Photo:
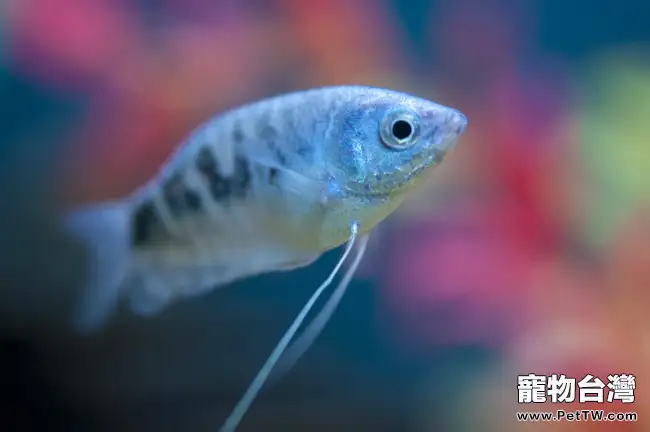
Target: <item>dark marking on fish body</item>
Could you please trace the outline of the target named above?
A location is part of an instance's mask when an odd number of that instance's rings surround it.
[[[306,142],[302,141],[300,141],[297,146],[296,151],[296,152],[301,158],[305,159],[310,155],[312,151],[312,147],[307,144]]]
[[[258,126],[258,137],[264,141],[273,141],[277,139],[279,135],[278,131],[265,120],[260,124]]]
[[[202,209],[202,204],[200,196],[197,192],[188,189],[185,193],[185,202],[188,208],[196,213]]]
[[[260,123],[257,133],[258,138],[262,141],[271,152],[280,164],[280,165],[285,166],[287,165],[287,157],[283,152],[278,145],[278,140],[280,135],[278,131],[274,127],[267,123],[267,120]]]
[[[169,240],[171,236],[165,226],[152,201],[147,200],[135,208],[132,219],[132,246],[143,246],[165,240]]]
[[[217,166],[216,161],[212,153],[208,147],[203,147],[198,154],[196,162],[196,167],[200,173],[207,176],[215,174],[217,171]]]
[[[281,166],[287,166],[287,158],[284,154],[276,144],[276,143],[272,141],[268,141],[270,142],[267,142],[268,147],[273,153],[275,157]]]
[[[221,202],[226,200],[230,196],[231,192],[230,182],[220,174],[215,158],[211,151],[206,147],[204,147],[199,154],[196,162],[198,171],[201,173],[207,182],[211,194],[216,201]]]
[[[277,183],[277,178],[279,173],[277,169],[275,168],[270,168],[268,172],[268,180],[269,184],[274,185],[278,184]]]
[[[166,203],[172,215],[178,217],[188,213],[195,213],[201,210],[201,199],[197,192],[190,189],[183,181],[182,177],[177,174],[170,178],[163,187],[163,195]]]
[[[232,133],[232,139],[235,144],[239,144],[243,142],[245,137],[242,128],[240,121],[236,121],[233,126]]]
[[[251,176],[250,167],[248,162],[246,158],[241,157],[237,157],[235,161],[235,171],[233,176],[231,180],[232,184],[232,190],[234,195],[240,198],[244,198],[249,190],[251,182]]]
[[[244,198],[249,190],[251,181],[251,173],[248,161],[244,158],[239,156],[235,158],[234,171],[232,177],[226,177],[221,174],[215,158],[211,151],[207,148],[203,148],[200,152],[197,159],[196,166],[198,170],[206,181],[212,196],[216,201],[226,204],[233,197],[240,198]]]

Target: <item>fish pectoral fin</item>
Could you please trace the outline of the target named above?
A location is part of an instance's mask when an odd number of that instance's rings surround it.
[[[285,192],[316,200],[324,204],[327,201],[329,184],[326,180],[310,177],[297,171],[265,158],[258,155],[254,158],[254,162],[270,172],[273,172],[273,179],[269,178],[269,183],[271,181]]]
[[[325,204],[327,200],[327,191],[328,186],[327,182],[312,179],[305,176],[294,171],[288,170],[283,171],[282,185],[285,190],[300,196],[305,196],[314,198],[318,200],[318,202]]]

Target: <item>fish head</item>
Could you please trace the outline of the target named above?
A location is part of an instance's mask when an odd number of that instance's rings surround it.
[[[425,99],[389,90],[362,87],[350,89],[346,96],[341,98],[326,140],[327,169],[332,180],[331,184],[332,194],[338,196],[342,203],[332,220],[333,224],[349,225],[353,222],[359,223],[363,231],[367,231],[391,213],[411,191],[418,187],[441,162],[454,146],[468,124],[467,119],[460,111]]]
[[[358,93],[350,102],[343,105],[328,138],[330,149],[330,171],[340,184],[342,191],[366,197],[382,197],[398,195],[420,183],[445,158],[467,126],[467,120],[460,111],[423,99],[397,92],[379,89],[357,89]]]

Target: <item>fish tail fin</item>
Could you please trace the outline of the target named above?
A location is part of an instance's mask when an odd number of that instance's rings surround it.
[[[127,276],[132,256],[131,244],[130,207],[126,201],[89,206],[69,213],[65,216],[65,225],[68,233],[82,243],[87,255],[87,266],[80,298],[74,306],[73,323],[75,329],[83,333],[88,333],[103,327],[116,310],[120,296],[120,287]]]

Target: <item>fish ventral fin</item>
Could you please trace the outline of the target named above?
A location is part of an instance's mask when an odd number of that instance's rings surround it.
[[[299,313],[289,328],[284,334],[274,349],[249,386],[246,391],[220,429],[220,432],[234,432],[244,416],[254,401],[257,395],[274,370],[275,366],[282,357],[288,347],[294,338],[297,332],[318,299],[332,282],[351,252],[356,243],[359,227],[356,221],[351,227],[351,232],[350,237],[343,254],[338,262],[327,278],[316,290],[308,300]],[[352,274],[357,266],[353,266]]]

